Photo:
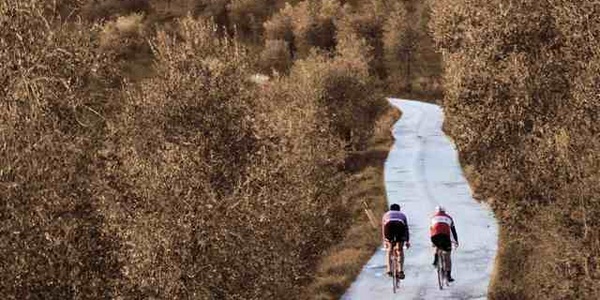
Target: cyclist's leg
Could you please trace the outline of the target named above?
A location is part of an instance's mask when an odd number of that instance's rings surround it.
[[[397,229],[395,233],[397,238],[398,244],[398,257],[399,263],[398,261],[400,273],[404,273],[404,241],[405,243],[407,237],[405,236],[406,228],[404,224],[403,223],[399,223]]]
[[[383,231],[384,241],[384,246],[386,250],[385,257],[386,273],[389,274],[391,269],[390,262],[390,255],[391,245],[390,240],[391,240],[393,236],[391,234],[391,226],[390,222],[389,222],[384,225]]]
[[[403,249],[404,243],[402,242],[398,242],[397,248],[398,254],[398,259],[399,271],[402,272],[404,271],[404,253]]]
[[[434,247],[434,258],[433,265],[436,266],[438,262],[438,256],[440,248],[439,235],[436,235],[431,237],[431,241]]]
[[[404,266],[404,259],[403,242],[398,242],[396,246],[398,248],[394,251],[396,251],[398,259],[397,264],[399,272],[398,273],[398,279],[405,279]]]
[[[451,260],[451,256],[452,246],[450,236],[446,235],[444,235],[442,240],[441,245],[444,251],[443,250],[444,260],[444,267],[447,273],[448,280],[451,282],[454,281],[451,275],[451,269],[452,265]]]
[[[448,272],[452,271],[451,270],[451,252],[452,248],[450,236],[444,234],[442,244],[444,252],[445,259],[446,265],[445,267]]]
[[[390,242],[386,240],[384,243],[385,243],[385,247],[386,251],[385,257],[386,273],[390,273],[391,268],[390,263],[391,248],[391,244]]]

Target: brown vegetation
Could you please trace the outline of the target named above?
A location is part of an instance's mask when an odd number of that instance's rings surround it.
[[[285,41],[292,58],[305,58],[315,49],[331,54],[339,51],[338,43],[343,39],[351,38],[364,40],[365,47],[361,49],[369,59],[369,73],[386,92],[407,98],[416,97],[433,100],[442,96],[440,80],[441,69],[440,56],[434,50],[432,39],[427,28],[429,18],[430,2],[406,1],[391,1],[345,2],[331,1],[302,1],[295,5],[288,4],[276,13],[264,24],[265,30],[264,34],[265,44],[263,56],[271,58],[266,60],[264,69],[280,71],[272,66],[286,66],[286,56],[274,56],[274,41]],[[279,49],[276,53],[285,53]],[[277,42],[279,48],[282,42]]]
[[[361,55],[364,42],[354,35],[341,37],[335,56],[312,52],[292,66],[289,75],[258,86],[250,80],[254,56],[240,42],[223,35],[212,21],[187,17],[153,33],[140,14],[115,13],[100,26],[86,21],[66,22],[59,10],[41,0],[22,3],[0,0],[0,21],[5,29],[0,37],[0,82],[4,83],[0,96],[0,215],[4,221],[0,234],[0,293],[7,298],[44,299],[101,298],[216,298],[221,299],[298,298],[311,280],[318,260],[325,250],[342,239],[361,204],[338,195],[351,181],[344,161],[350,151],[364,150],[385,102],[374,86],[368,71],[370,57]],[[147,51],[153,72],[139,78],[122,67],[141,51]],[[318,15],[319,22],[328,18]]]
[[[0,34],[0,144],[0,216],[3,221],[0,233],[0,268],[1,278],[0,293],[6,298],[40,299],[45,298],[60,299],[82,297],[96,298],[111,292],[118,284],[120,275],[117,254],[122,245],[105,229],[106,217],[97,210],[97,204],[103,201],[101,190],[105,188],[101,169],[104,162],[100,155],[104,140],[111,130],[110,119],[121,105],[118,91],[120,78],[111,55],[98,51],[98,42],[99,28],[78,23],[49,27],[55,20],[49,13],[45,16],[39,1],[15,2],[1,1],[0,6],[0,24],[3,29]]]
[[[600,178],[600,134],[598,124],[600,120],[599,76],[600,56],[598,52],[600,25],[596,16],[600,13],[598,5],[592,1],[547,1],[437,1],[431,23],[436,41],[444,52],[446,88],[445,106],[447,131],[454,139],[477,192],[491,203],[501,224],[501,237],[496,274],[490,292],[491,299],[596,299],[600,297],[600,236],[595,228],[600,225],[594,216],[600,213],[598,182]]]
[[[352,152],[346,159],[345,166],[352,174],[347,180],[346,186],[353,187],[344,190],[341,195],[345,206],[350,210],[352,223],[345,233],[343,239],[324,254],[318,263],[314,279],[303,292],[303,299],[338,299],[348,288],[362,269],[365,263],[381,243],[378,223],[374,226],[368,218],[365,209],[371,209],[375,216],[381,216],[387,208],[387,202],[383,174],[383,168],[389,149],[393,142],[393,138],[389,129],[400,116],[400,112],[390,106],[386,111],[376,122],[375,131],[369,142],[369,146],[366,150]]]

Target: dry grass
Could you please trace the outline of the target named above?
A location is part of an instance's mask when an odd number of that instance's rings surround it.
[[[115,253],[121,246],[105,228],[106,218],[97,211],[98,196],[97,191],[102,188],[98,167],[103,161],[97,158],[104,138],[110,130],[110,118],[120,106],[121,99],[118,94],[119,72],[114,66],[115,57],[98,50],[99,42],[91,37],[98,36],[99,28],[80,23],[50,28],[59,17],[40,1],[18,2],[0,1],[0,23],[4,29],[0,34],[0,81],[4,87],[0,91],[0,169],[0,214],[3,224],[0,234],[0,271],[1,275],[0,294],[9,299],[19,298],[32,299],[48,298],[61,299],[82,296],[96,298],[111,292],[110,286],[118,282],[120,276]]]

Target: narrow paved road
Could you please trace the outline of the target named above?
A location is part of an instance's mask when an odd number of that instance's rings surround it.
[[[462,174],[455,149],[449,138],[442,131],[443,113],[439,106],[422,102],[392,99],[391,103],[401,109],[403,113],[402,117],[394,126],[393,131],[396,141],[385,163],[385,177],[388,202],[400,204],[407,215],[411,232],[412,247],[405,251],[406,257],[405,269],[406,279],[402,281],[399,293],[394,295],[391,288],[391,280],[384,275],[384,252],[381,247],[366,266],[342,299],[486,299],[487,290],[497,247],[497,224],[490,209],[472,198],[470,189]],[[437,287],[436,274],[431,264],[433,253],[428,233],[430,216],[437,204],[444,205],[455,220],[461,247],[453,251],[453,276],[456,280],[451,286],[441,291]]]

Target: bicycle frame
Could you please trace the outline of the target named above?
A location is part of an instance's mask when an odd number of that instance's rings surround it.
[[[436,269],[437,269],[438,281],[439,289],[442,290],[444,285],[449,286],[448,277],[447,279],[448,262],[446,256],[448,253],[445,251],[436,247],[437,264]]]
[[[400,276],[399,274],[401,265],[403,264],[402,257],[401,252],[400,254],[401,248],[401,243],[395,240],[389,242],[390,246],[389,262],[390,270],[392,273],[392,278],[393,292],[396,293],[396,290],[399,288]]]

